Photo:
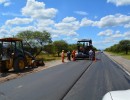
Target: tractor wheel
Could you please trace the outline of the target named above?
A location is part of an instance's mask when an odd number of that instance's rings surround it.
[[[37,61],[37,66],[44,66],[45,64],[43,60],[44,59],[40,59],[38,60]]]
[[[2,62],[2,66],[0,67],[0,71],[3,73],[7,72],[8,70],[6,67],[6,62]]]
[[[14,66],[14,71],[17,72],[23,71],[25,68],[25,62],[23,57],[20,57],[14,60],[14,65],[13,68]]]
[[[7,72],[8,72],[8,69],[3,66],[2,68],[1,66],[1,71],[2,73]]]

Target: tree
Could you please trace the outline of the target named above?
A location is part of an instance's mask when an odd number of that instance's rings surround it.
[[[54,41],[53,43],[55,50],[55,51],[58,55],[59,57],[61,52],[63,50],[66,52],[68,49],[68,43],[67,42],[63,40],[58,40],[60,41]]]
[[[45,44],[50,43],[52,42],[50,33],[45,31],[42,32],[38,31],[33,31],[35,32],[31,31],[23,31],[19,33],[16,35],[16,37],[21,38],[26,41],[32,44],[36,44],[37,45],[39,43]],[[38,43],[37,44],[37,42],[38,42]]]
[[[68,47],[69,52],[70,51],[77,50],[77,44],[69,44]]]
[[[20,32],[15,36],[24,40],[23,42],[25,46],[23,46],[27,49],[24,49],[28,51],[32,50],[33,51],[32,49],[29,50],[30,47],[34,49],[37,47],[37,53],[39,50],[39,53],[42,49],[43,45],[47,44],[51,42],[52,42],[50,33],[45,31],[42,32],[38,31],[24,31]]]
[[[130,40],[121,40],[118,44],[114,44],[114,45],[110,47],[105,49],[106,51],[115,52],[124,52],[125,50],[125,54],[128,54],[128,50],[130,49]]]
[[[32,36],[34,40],[36,40],[43,43],[51,43],[52,42],[50,33],[45,31],[41,32],[39,31],[35,31],[34,33],[33,31],[33,36]]]
[[[93,46],[93,50],[96,51],[97,51],[97,48]]]
[[[128,51],[130,48],[129,44],[130,46],[130,40],[123,40],[119,42],[120,49],[123,51],[125,51],[126,54],[128,54]]]
[[[31,51],[34,51],[31,49],[33,47],[30,45],[31,43],[30,39],[31,41],[32,39],[33,34],[32,36],[33,32],[28,30],[27,31],[23,31],[18,33],[17,34],[15,37],[23,39],[23,43],[24,47],[25,50],[30,52],[31,54],[35,54]],[[31,47],[31,48],[30,48],[30,47]]]
[[[45,45],[43,49],[45,51],[49,54],[54,54],[54,45],[52,44],[47,44],[49,45]]]
[[[33,33],[32,31],[26,30],[28,31],[24,31],[17,33],[16,37],[20,38],[24,40],[28,40],[27,41],[31,39],[32,39]]]

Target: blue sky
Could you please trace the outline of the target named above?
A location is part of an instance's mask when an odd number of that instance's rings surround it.
[[[94,0],[0,0],[0,38],[5,37],[11,37],[21,31],[29,30],[36,31],[36,30],[41,31],[45,30],[51,33],[52,38],[53,42],[55,40],[59,40],[63,39],[69,43],[76,43],[77,40],[82,38],[91,39],[93,40],[93,44],[96,48],[101,49],[107,48],[108,47],[119,42],[120,40],[125,39],[130,39],[130,0],[99,0],[98,2]]]

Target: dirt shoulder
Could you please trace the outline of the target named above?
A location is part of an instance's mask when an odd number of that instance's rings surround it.
[[[108,57],[116,62],[122,66],[124,70],[128,71],[130,74],[130,60],[124,58],[120,56],[116,56],[111,54],[107,52],[104,52]]]
[[[12,71],[10,71],[7,73],[0,73],[0,83],[14,79],[24,76],[30,74],[38,72],[46,69],[49,68],[53,67],[57,65],[62,64],[61,60],[55,60],[51,61],[45,62],[45,66],[40,66],[36,68],[32,68],[34,69],[30,68],[25,70],[24,72],[20,73],[16,73]],[[65,63],[68,62],[65,58]]]

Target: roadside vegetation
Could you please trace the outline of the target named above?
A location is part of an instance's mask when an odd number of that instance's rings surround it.
[[[24,43],[23,41],[24,45],[23,43],[24,47],[24,49],[29,52],[33,55],[39,55],[36,57],[41,58],[43,58],[45,62],[46,61],[61,59],[60,56],[61,58],[60,54],[62,50],[64,50],[66,54],[67,51],[71,51],[72,53],[72,51],[77,49],[77,45],[76,43],[74,44],[68,44],[66,41],[62,40],[52,41],[51,34],[49,32],[45,31],[42,32],[38,31],[21,31],[23,32],[19,32],[15,37],[23,39]],[[94,46],[95,50],[98,50],[95,48]],[[38,51],[42,51],[41,53]]]
[[[121,40],[119,43],[114,45],[110,47],[105,49],[105,51],[106,51],[114,55],[120,56],[124,57],[122,58],[130,59],[130,40]]]

